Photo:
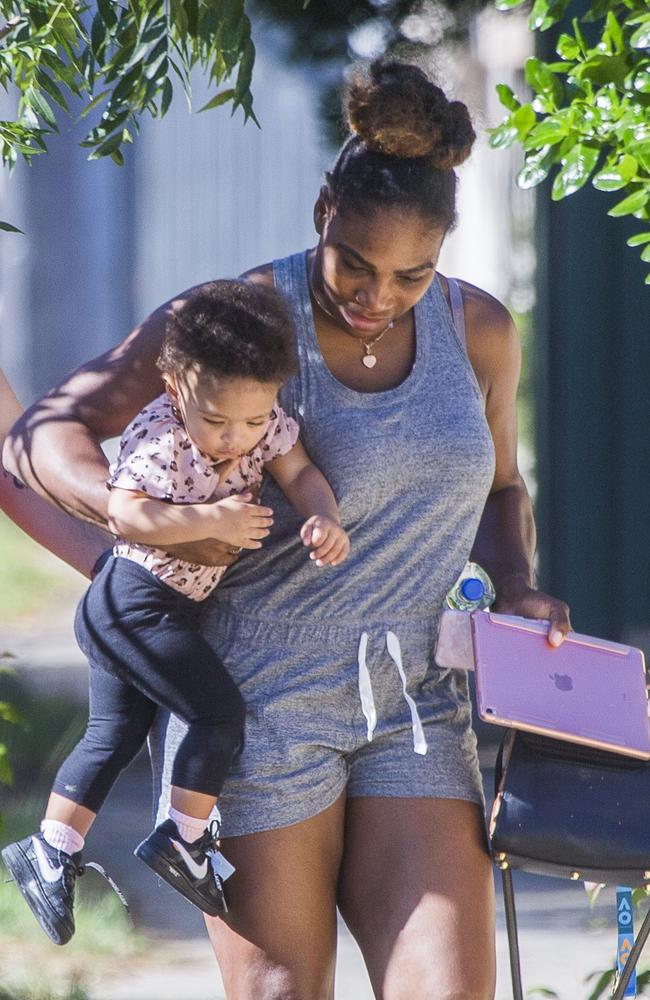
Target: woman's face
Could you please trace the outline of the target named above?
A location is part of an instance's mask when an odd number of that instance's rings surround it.
[[[337,213],[325,197],[321,197],[316,207],[316,225],[321,238],[317,249],[312,277],[318,296],[341,325],[357,336],[368,339],[408,312],[425,293],[433,278],[445,232],[441,229],[432,227],[418,212],[379,208],[372,216]]]

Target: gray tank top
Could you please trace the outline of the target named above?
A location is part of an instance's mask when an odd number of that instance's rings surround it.
[[[310,561],[297,533],[302,522],[273,480],[266,478],[261,500],[275,511],[272,533],[261,550],[248,553],[228,572],[214,594],[215,605],[258,620],[344,625],[394,625],[438,616],[444,597],[467,561],[494,475],[494,453],[480,389],[456,329],[438,278],[415,307],[416,352],[413,368],[401,384],[385,391],[361,394],[340,383],[328,369],[319,348],[311,311],[305,252],[274,262],[275,285],[290,301],[296,326],[299,372],[284,387],[279,398],[285,410],[299,422],[302,440],[313,461],[329,480],[339,503],[342,522],[351,537],[351,552],[347,562],[336,568],[318,568]]]

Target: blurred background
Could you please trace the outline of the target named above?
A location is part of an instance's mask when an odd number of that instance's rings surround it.
[[[570,601],[575,628],[649,647],[647,557],[650,541],[647,515],[649,396],[648,294],[638,262],[625,249],[625,224],[606,219],[601,195],[586,190],[553,205],[547,192],[520,191],[513,182],[523,156],[518,148],[497,151],[488,148],[486,130],[504,117],[495,93],[496,82],[524,92],[523,66],[534,45],[524,15],[500,13],[480,0],[312,4],[302,16],[295,1],[257,0],[253,12],[257,58],[252,88],[259,128],[226,108],[190,115],[183,97],[177,97],[163,122],[147,120],[122,169],[107,160],[89,163],[78,142],[86,130],[64,119],[47,155],[0,177],[0,215],[23,229],[25,236],[0,236],[0,362],[23,404],[27,405],[77,365],[115,344],[153,308],[185,288],[313,245],[312,205],[341,138],[337,90],[346,65],[378,55],[388,47],[425,65],[448,94],[468,103],[479,138],[471,159],[460,169],[459,222],[444,246],[439,270],[481,286],[505,302],[516,317],[525,351],[520,398],[520,465],[537,506],[540,585]],[[116,900],[82,884],[84,932],[63,952],[46,943],[12,887],[0,886],[0,997],[27,1000],[176,1000],[190,993],[197,1000],[221,996],[199,914],[178,905],[129,854],[149,826],[150,795],[147,762],[143,758],[124,776],[92,835],[91,853],[122,881],[131,900],[135,931]],[[25,833],[38,817],[52,772],[84,727],[85,665],[72,640],[72,613],[84,582],[17,532],[0,514],[0,698],[16,706],[27,725],[0,721],[0,741],[8,744],[25,797],[0,786],[3,843]],[[565,1000],[586,998],[585,974],[609,966],[615,945],[612,902],[605,896],[591,912],[579,886],[523,877],[518,884],[526,984],[552,987]],[[372,995],[355,945],[341,927],[338,1000],[366,1000]],[[499,925],[499,1000],[510,996],[503,925]],[[495,742],[482,731],[481,751],[489,796]],[[195,108],[206,100],[203,82],[194,80]],[[10,111],[11,97],[0,93],[0,118]]]

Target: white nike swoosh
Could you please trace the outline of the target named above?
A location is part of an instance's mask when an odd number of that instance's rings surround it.
[[[38,864],[41,876],[47,883],[55,883],[60,879],[63,873],[63,869],[60,864],[56,869],[51,866],[40,841],[36,838],[32,836],[32,843]]]
[[[206,857],[201,865],[198,865],[181,844],[170,838],[172,844],[181,856],[186,866],[190,872],[195,878],[200,879],[204,878],[207,874],[208,870],[208,861]]]

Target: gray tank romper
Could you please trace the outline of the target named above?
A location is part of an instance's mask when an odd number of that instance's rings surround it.
[[[447,797],[483,801],[465,675],[437,668],[433,658],[438,619],[445,596],[467,560],[494,475],[494,452],[482,396],[437,278],[415,308],[416,349],[414,365],[402,384],[385,391],[361,394],[343,385],[330,373],[319,350],[310,303],[305,253],[274,262],[275,284],[291,301],[297,330],[299,373],[281,390],[281,405],[299,421],[304,445],[333,488],[351,544],[350,558],[338,568],[316,568],[298,537],[301,521],[273,480],[266,478],[261,501],[275,511],[272,533],[261,550],[244,554],[205,603],[204,633],[239,686],[248,707],[245,742],[220,799],[223,837],[241,835],[304,821],[332,804],[344,790],[349,795]],[[174,752],[184,728],[174,717],[166,727],[161,719],[152,734],[151,746],[156,778],[167,789]]]

